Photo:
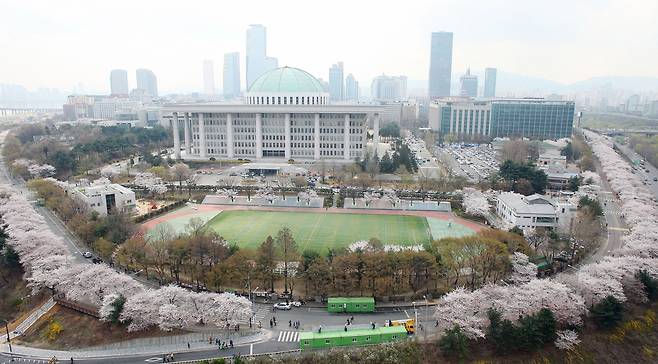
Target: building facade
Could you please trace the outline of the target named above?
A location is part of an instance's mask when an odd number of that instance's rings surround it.
[[[343,62],[338,62],[329,69],[329,96],[331,101],[336,102],[344,100],[344,71]]]
[[[93,211],[96,211],[100,216],[104,216],[114,211],[125,213],[131,213],[135,210],[136,204],[135,193],[131,190],[118,184],[105,184],[84,186],[62,185],[62,186],[72,198],[78,201]]]
[[[557,202],[545,196],[537,194],[526,196],[511,192],[503,192],[497,198],[496,212],[507,224],[518,227],[524,230],[539,228],[544,228],[555,229],[564,232],[567,230],[571,220],[575,214],[576,207],[568,202]]]
[[[460,96],[465,97],[477,97],[478,87],[478,80],[477,76],[470,74],[470,68],[465,72],[467,73],[460,77]]]
[[[278,67],[278,61],[276,58],[267,56],[266,46],[267,42],[267,28],[260,24],[254,24],[249,26],[246,37],[246,76],[247,88],[250,88],[253,82],[264,73]]]
[[[216,90],[215,86],[214,71],[214,62],[211,60],[203,60],[203,89],[205,95],[215,95]]]
[[[157,79],[155,75],[151,70],[145,69],[136,69],[136,76],[137,88],[145,91],[149,96],[154,97],[158,97],[158,92]]]
[[[127,71],[122,69],[116,69],[111,71],[110,75],[111,91],[111,95],[129,95],[128,76]]]
[[[386,76],[384,74],[373,79],[371,86],[371,95],[373,99],[380,101],[402,101],[406,100],[407,88],[407,76]]]
[[[225,99],[229,100],[240,96],[240,69],[239,52],[234,52],[232,53],[228,53],[224,55],[223,78],[223,95]]]
[[[467,98],[446,98],[431,102],[429,110],[429,127],[443,135],[452,135],[460,139],[508,137],[523,137],[533,139],[556,139],[570,137],[572,133],[575,104],[571,101],[550,101],[542,99],[504,99],[482,100]]]
[[[345,101],[358,102],[359,98],[359,84],[351,73],[345,78]]]
[[[433,32],[431,38],[430,66],[429,75],[429,84],[428,93],[430,99],[450,96],[452,64],[453,32]]]
[[[163,117],[171,122],[173,127],[174,150],[177,158],[181,158],[181,138],[179,129],[183,129],[183,147],[186,159],[234,158],[285,161],[292,159],[309,160],[331,159],[336,160],[352,160],[363,155],[366,147],[368,122],[372,119],[376,141],[378,137],[380,105],[337,104],[332,106],[329,102],[329,96],[317,79],[299,68],[283,67],[266,73],[254,81],[245,98],[245,102],[240,104],[176,104],[166,105],[163,110]]]
[[[496,86],[497,68],[485,68],[485,76],[484,91],[483,96],[486,98],[491,98],[495,97],[496,91]]]

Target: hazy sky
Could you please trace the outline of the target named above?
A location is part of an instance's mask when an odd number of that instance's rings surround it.
[[[135,69],[140,67],[152,69],[157,75],[161,92],[202,90],[202,59],[215,59],[216,84],[221,87],[221,68],[224,52],[241,52],[241,72],[244,81],[245,32],[249,24],[260,23],[268,28],[268,55],[279,58],[279,64],[302,68],[321,78],[328,79],[328,69],[335,61],[344,61],[346,74],[352,72],[364,87],[378,74],[403,74],[414,80],[426,80],[428,75],[430,35],[432,31],[446,30],[454,32],[453,72],[462,72],[468,67],[477,70],[490,66],[509,72],[569,83],[595,76],[658,76],[658,1],[550,0],[425,1],[421,0],[391,1],[336,0],[328,1],[193,1],[119,1],[62,1],[0,0],[0,82],[21,84],[29,88],[52,87],[69,90],[81,82],[87,92],[109,92],[109,70],[116,68],[128,69],[130,88],[135,87]]]

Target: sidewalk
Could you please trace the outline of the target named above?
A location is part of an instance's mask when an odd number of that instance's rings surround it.
[[[24,320],[17,326],[15,330],[9,333],[10,339],[12,339],[21,335],[33,325],[37,321],[51,309],[55,306],[55,301],[51,298],[47,301],[40,307],[34,311]],[[0,336],[0,342],[7,342],[7,336],[8,335],[4,334]]]
[[[108,348],[114,344],[108,345],[106,349],[93,350],[92,348],[76,349],[68,351],[62,350],[54,350],[34,348],[12,344],[12,352],[15,357],[25,357],[39,359],[48,359],[54,356],[61,358],[87,359],[123,356],[150,355],[160,355],[164,352],[176,353],[217,349],[217,347],[214,343],[214,335],[212,344],[208,344],[208,336],[205,334],[191,334],[192,335],[205,335],[204,341],[189,341],[190,346],[189,350],[187,344],[189,342],[181,337],[188,337],[190,334],[180,335],[181,339],[171,340],[171,343],[160,345],[149,344],[145,341],[139,342],[140,339],[132,340],[116,344],[116,348]],[[247,336],[239,337],[223,335],[219,336],[222,342],[230,338],[233,340],[234,346],[241,346],[258,342],[268,339],[273,334],[268,330],[261,330],[263,331]],[[4,354],[9,354],[9,346],[4,342],[0,347],[0,351]]]

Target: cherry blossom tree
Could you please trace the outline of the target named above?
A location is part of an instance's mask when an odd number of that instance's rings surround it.
[[[33,178],[42,177],[50,177],[56,174],[56,168],[51,165],[47,164],[30,164],[27,168],[28,171]]]
[[[468,187],[463,189],[463,204],[464,210],[467,214],[475,216],[484,216],[489,213],[490,209],[490,205],[485,195],[480,191],[473,188]]]
[[[519,252],[515,252],[512,256],[511,260],[512,268],[512,273],[509,281],[516,283],[526,283],[532,280],[537,278],[537,265],[529,261],[529,257],[524,254]]]
[[[364,198],[365,206],[367,207],[374,201],[379,199],[380,197],[380,195],[378,194],[369,192],[365,192],[364,195],[363,200]]]
[[[570,330],[562,330],[557,332],[557,337],[555,341],[555,346],[559,349],[568,351],[573,349],[580,344],[580,340],[576,331]]]
[[[317,193],[313,190],[309,189],[309,190],[302,191],[298,193],[298,201],[300,201],[306,204],[307,205],[309,205],[311,200],[318,197]]]
[[[231,189],[221,189],[217,191],[217,193],[218,195],[231,200],[231,202],[233,202],[238,193],[235,190]]]

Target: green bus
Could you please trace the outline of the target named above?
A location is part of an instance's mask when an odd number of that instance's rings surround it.
[[[375,303],[373,297],[334,297],[328,299],[327,310],[331,313],[353,313],[374,312],[375,308]]]
[[[329,348],[343,346],[357,346],[362,345],[377,344],[401,340],[407,338],[407,332],[404,326],[389,326],[387,327],[380,327],[373,329],[356,329],[345,331],[309,332],[304,332],[300,333],[300,346],[301,350]]]

